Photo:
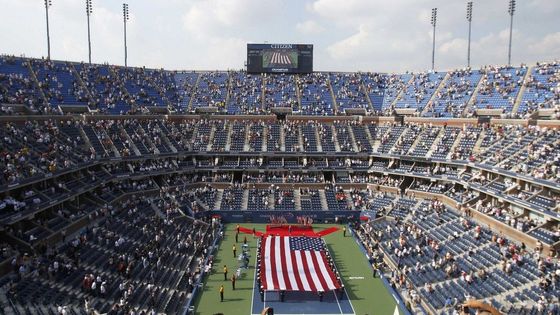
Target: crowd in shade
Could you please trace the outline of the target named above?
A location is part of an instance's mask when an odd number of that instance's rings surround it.
[[[266,124],[258,121],[185,120],[181,121],[124,119],[120,120],[65,121],[55,120],[29,121],[19,124],[8,122],[4,123],[0,132],[4,145],[0,158],[3,168],[1,182],[7,184],[38,176],[60,172],[88,162],[110,157],[157,156],[179,152],[230,152],[237,141],[235,151],[256,152],[314,152],[387,153],[419,156],[436,159],[450,159],[481,163],[548,181],[558,181],[559,146],[557,130],[543,127],[524,127],[517,125],[489,126],[485,125],[465,125],[461,127],[447,127],[408,123],[404,125],[363,123],[339,121],[328,123],[293,120]],[[356,158],[333,158],[325,160],[326,165],[333,167],[352,167],[375,168],[378,163]],[[237,167],[244,165],[263,165],[264,160],[253,158],[239,161],[222,159],[206,159],[209,164]],[[291,161],[276,161],[269,159],[268,164],[279,167],[316,167],[317,160],[298,159],[293,165]],[[206,163],[203,157],[198,163]]]
[[[81,218],[87,221],[86,227],[68,235],[65,228],[61,233],[61,244],[49,245],[40,238],[31,236],[30,242],[35,241],[35,251],[29,252],[3,244],[3,258],[10,257],[13,271],[5,280],[6,297],[18,304],[26,304],[32,298],[38,309],[63,314],[99,312],[113,314],[128,314],[135,313],[152,314],[177,312],[187,300],[201,274],[200,269],[209,254],[208,247],[218,232],[219,226],[213,222],[205,222],[191,219],[180,212],[183,207],[190,207],[190,196],[178,194],[171,186],[163,186],[158,194],[117,201],[104,206],[88,208]],[[92,195],[102,199],[105,192],[115,193],[120,190],[145,191],[149,188],[143,180],[119,184],[106,191],[102,189]],[[20,235],[22,231],[10,231],[15,235]],[[46,226],[49,222],[38,222]],[[61,292],[60,287],[68,289]]]

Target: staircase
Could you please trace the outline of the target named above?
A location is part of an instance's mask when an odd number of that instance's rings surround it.
[[[229,123],[227,127],[228,129],[227,137],[226,138],[226,142],[224,150],[227,152],[229,152],[231,147],[232,137],[233,127],[233,123]],[[225,121],[224,123],[226,123]]]
[[[245,189],[243,192],[242,200],[241,205],[241,210],[247,210],[248,208],[248,204],[249,190]]]
[[[86,91],[89,101],[88,103],[92,103],[94,100],[94,98],[90,91],[87,87],[85,83],[82,78],[78,72],[75,68],[73,63],[69,63],[67,64],[73,75],[77,80],[82,88]]]
[[[337,152],[341,152],[340,146],[338,140],[338,135],[334,126],[335,125],[326,125],[325,128],[331,128],[334,140],[335,151]]]
[[[167,136],[165,132],[164,132],[160,129],[159,135],[160,137],[166,145],[170,148],[173,153],[177,153],[179,151],[175,147],[171,142]]]
[[[285,142],[285,133],[284,124],[281,124],[280,127],[280,151],[284,152],[286,151]]]
[[[209,138],[206,150],[208,152],[212,151],[213,140],[216,129],[215,123],[214,125],[213,123],[210,132]]]
[[[318,191],[322,208],[322,209],[327,210],[329,209],[328,204],[326,200],[326,196],[324,190],[320,190]]]
[[[299,112],[301,111],[301,92],[299,88],[299,81],[300,77],[298,76],[296,76],[295,83],[295,88],[298,105],[298,107],[297,111]],[[296,111],[297,110],[291,109],[294,111]]]
[[[148,148],[151,152],[156,154],[160,154],[160,152],[156,145],[155,145],[151,139],[150,135],[146,133],[146,132],[140,123],[137,127],[136,132],[141,136],[142,140],[146,142],[149,146],[149,148]]]
[[[435,100],[438,94],[444,87],[447,81],[450,77],[450,73],[448,71],[436,89],[432,94],[427,104],[422,111],[422,116],[430,109],[433,107],[433,103]]]
[[[363,92],[366,97],[366,98],[368,105],[369,111],[373,112],[374,110],[373,103],[371,100],[368,92],[367,89],[362,80],[360,80],[360,90],[361,88]]]
[[[465,117],[467,113],[471,111],[471,109],[475,104],[475,103],[481,84],[483,81],[487,76],[486,74],[483,74],[480,78],[468,102],[467,101],[467,105],[463,111],[462,115],[465,115]]]
[[[449,159],[452,154],[455,150],[457,146],[458,146],[465,134],[465,133],[462,129],[457,136],[453,144],[450,148],[449,152],[447,156],[447,159]]]
[[[268,134],[268,130],[267,125],[264,125],[262,129],[262,144],[261,151],[263,152],[267,152]]]
[[[274,210],[275,204],[275,198],[274,193],[270,193],[268,196],[269,203],[268,206],[268,210]]]
[[[408,86],[414,83],[415,75],[411,75],[411,76],[410,80],[406,83],[404,84],[403,88],[399,92],[395,98],[392,102],[390,106],[391,108],[395,108],[396,105],[399,100],[402,99],[403,95],[406,91]]]
[[[429,150],[426,155],[426,157],[431,157],[432,154],[439,144],[442,138],[443,138],[444,132],[443,128],[440,128],[437,136],[434,140]]]
[[[482,129],[476,142],[473,148],[473,153],[477,153],[480,152],[480,147],[485,137],[486,129]]]
[[[221,204],[223,197],[224,190],[223,189],[219,189],[216,194],[216,197],[214,205],[214,210],[220,210],[221,208]]]
[[[344,192],[347,197],[346,200],[348,208],[348,209],[355,210],[356,210],[350,194],[349,191],[346,191]]]
[[[316,141],[317,145],[317,151],[319,152],[323,152],[322,145],[321,141],[320,140],[319,132],[317,126],[314,127]]]
[[[354,129],[350,127],[352,126],[346,126],[351,140],[352,142],[353,151],[355,152],[359,152],[359,151],[353,130]]]
[[[45,106],[47,110],[51,110],[51,108],[46,96],[43,90],[40,86],[40,83],[33,68],[32,69],[31,61],[30,61],[26,63],[31,77],[43,101],[43,105]]]
[[[294,202],[295,210],[300,211],[302,210],[301,205],[301,196],[300,191],[299,189],[295,189],[293,190],[294,196]]]
[[[191,96],[189,99],[188,107],[187,108],[187,112],[192,111],[192,103],[194,98],[195,98],[198,88],[201,76],[200,73],[198,73],[196,82],[194,86],[194,88],[192,88],[191,95]]]
[[[121,134],[124,134],[129,143],[130,147],[136,156],[140,156],[142,155],[138,148],[137,147],[134,141],[133,141],[128,133],[124,128],[120,127],[119,126]]]
[[[330,81],[330,77],[327,77],[327,84],[329,89],[333,104],[333,112],[336,116],[338,113],[338,106],[336,98]]]
[[[528,81],[531,76],[532,71],[534,67],[535,66],[532,66],[528,67],[527,71],[523,79],[521,87],[516,97],[516,99],[514,105],[512,109],[512,113],[513,115],[517,114],[518,110],[523,98],[523,96],[527,87],[525,83]]]
[[[245,133],[244,142],[243,151],[248,152],[250,147],[249,140],[251,131],[251,126],[250,124],[245,126]]]
[[[297,128],[298,140],[298,144],[299,150],[300,152],[304,152],[305,148],[304,146],[303,133],[301,129],[301,125],[298,125]]]
[[[418,144],[422,138],[424,133],[428,132],[428,128],[425,128],[423,131],[418,134],[415,140],[412,144],[407,153],[413,152]]]
[[[365,133],[368,141],[369,141],[370,145],[372,148],[373,149],[375,142],[375,141],[372,136],[369,129],[367,124],[364,124],[363,127]]]

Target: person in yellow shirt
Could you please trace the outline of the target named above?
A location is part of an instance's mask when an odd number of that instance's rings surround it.
[[[227,277],[228,270],[226,265],[224,265],[223,269],[224,277],[224,281],[227,281],[228,280]]]
[[[220,297],[220,301],[223,302],[224,298],[224,287],[222,284],[219,289]]]
[[[232,249],[233,251],[233,256],[234,258],[237,257],[236,252],[236,245],[234,244]]]

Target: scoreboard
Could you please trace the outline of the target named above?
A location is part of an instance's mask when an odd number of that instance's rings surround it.
[[[309,73],[313,72],[313,45],[305,44],[247,44],[247,73]]]

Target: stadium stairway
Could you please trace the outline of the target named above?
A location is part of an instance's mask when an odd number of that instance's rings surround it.
[[[296,95],[298,109],[297,107],[294,111],[301,112],[302,104],[301,100],[301,96],[300,83],[299,84],[300,76],[296,77],[294,85],[295,85],[295,89]]]
[[[245,126],[245,131],[244,140],[243,151],[244,151],[248,152],[250,148],[250,144],[251,128],[251,124],[247,124],[249,125]]]
[[[364,81],[365,80],[361,79],[359,88],[364,92],[365,98],[368,104],[368,110],[373,111],[377,110],[373,107],[373,103],[370,97],[370,95],[371,94],[367,93],[367,89],[365,85],[364,86]]]
[[[338,139],[338,135],[337,133],[334,125],[327,125],[326,128],[330,128],[334,139],[333,143],[335,148],[336,153],[337,152],[341,152],[340,144],[339,143]],[[328,139],[327,140],[328,142]]]
[[[261,108],[264,109],[265,109],[266,99],[266,77],[264,74],[263,77],[261,81]]]
[[[165,92],[162,88],[162,86],[156,82],[152,76],[147,76],[147,80],[151,83],[154,89],[159,95],[160,96],[164,96],[160,98],[162,99],[164,105],[169,108],[173,108],[173,104],[168,100],[170,99],[164,95],[166,94]]]
[[[136,133],[133,128],[133,127],[129,125],[125,125],[123,129],[124,129],[124,132],[125,136],[129,142],[130,146],[135,154],[135,155],[140,156],[148,153],[148,151],[144,144],[139,141],[135,140]],[[134,140],[133,138],[134,135]]]
[[[414,83],[415,77],[417,75],[411,75],[409,80],[404,84],[393,101],[392,102],[390,106],[392,108],[396,108],[396,105],[398,101],[402,99],[407,90],[408,86]]]
[[[71,70],[74,77],[80,85],[80,87],[84,90],[88,97],[88,103],[92,101],[94,99],[89,88],[88,89],[83,79],[79,74],[74,65],[75,64],[70,62],[66,64],[68,65],[68,66]],[[89,105],[88,108],[89,110]]]
[[[350,209],[354,211],[356,209],[353,203],[351,196],[350,191],[345,191],[345,195],[347,196],[346,201],[348,209]]]
[[[350,126],[346,126],[347,130],[348,133],[352,143],[352,145],[354,152],[359,152],[359,151],[356,140],[353,130]]]
[[[333,88],[330,80],[330,76],[327,76],[326,80],[327,86],[329,90],[332,101],[333,107],[333,113],[339,113],[338,109],[338,105]]]
[[[161,124],[160,126],[160,130],[159,135],[165,144],[166,146],[170,148],[172,153],[177,153],[178,151],[177,149],[170,140],[167,136],[166,130],[165,132],[164,129],[161,129]]]
[[[39,94],[44,105],[48,108],[50,108],[49,104],[48,103],[47,98],[45,94],[43,89],[39,87],[39,81],[35,72],[32,67],[31,62],[27,62],[26,66],[33,81],[35,87]]]
[[[425,128],[427,129],[425,129],[417,135],[414,141],[411,145],[407,152],[406,153],[408,154],[414,151],[419,142],[423,139],[423,135],[428,132],[429,132],[429,129]]]
[[[445,86],[450,77],[450,72],[447,72],[436,89],[434,91],[431,96],[429,100],[424,107],[421,113],[421,116],[424,116],[427,112],[433,105],[434,102],[437,96],[440,92]]]
[[[450,157],[461,142],[461,141],[465,135],[465,134],[463,131],[459,132],[459,133],[451,147],[450,146],[449,152],[447,156],[447,159],[450,159]]]
[[[430,148],[426,154],[426,157],[431,157],[434,151],[437,147],[444,135],[444,133],[443,129],[440,129],[437,136],[434,140]]]
[[[327,201],[324,190],[319,190],[318,192],[320,199],[322,209],[329,209]]]
[[[228,77],[226,89],[226,95],[225,97],[224,104],[229,104],[231,93],[233,89],[233,75],[228,70]]]
[[[197,92],[201,78],[201,76],[199,73],[197,76],[196,83],[195,83],[191,92],[191,95],[193,96],[190,97],[187,109],[188,112],[190,112],[194,109],[192,109],[193,101]]]
[[[462,113],[463,116],[467,116],[472,110],[473,106],[474,106],[477,99],[478,93],[481,86],[484,78],[485,78],[485,75],[482,75],[478,81],[476,86],[471,95]]]
[[[529,66],[523,78],[521,86],[516,97],[512,111],[512,114],[517,114],[520,105],[523,99],[523,95],[525,94],[526,86],[525,82],[527,82],[531,76],[532,71],[534,67],[535,66]]]
[[[486,129],[484,128],[482,128],[479,134],[479,136],[473,148],[472,153],[474,154],[478,154],[476,153],[480,152],[481,145],[486,135]]]
[[[323,152],[322,144],[321,143],[320,139],[319,132],[318,128],[315,127],[313,128],[314,132],[316,141],[317,151],[318,152]]]
[[[211,124],[210,134],[209,135],[208,139],[208,143],[205,149],[205,151],[212,151],[213,142],[216,131],[216,126],[215,124]]]
[[[285,125],[280,125],[281,128],[279,129],[280,131],[280,135],[279,139],[280,143],[280,151],[281,151],[285,152],[286,150],[285,139],[286,135],[284,127],[283,126]]]
[[[302,210],[301,203],[301,198],[300,191],[299,189],[295,189],[293,190],[294,194],[294,202],[295,210],[300,211]]]
[[[233,125],[235,124],[231,123],[233,124],[228,124],[227,129],[228,129],[227,131],[225,147],[224,146],[225,151],[230,151],[231,147],[232,139]]]
[[[248,208],[249,194],[249,190],[244,190],[243,193],[241,204],[241,210],[247,210]]]

